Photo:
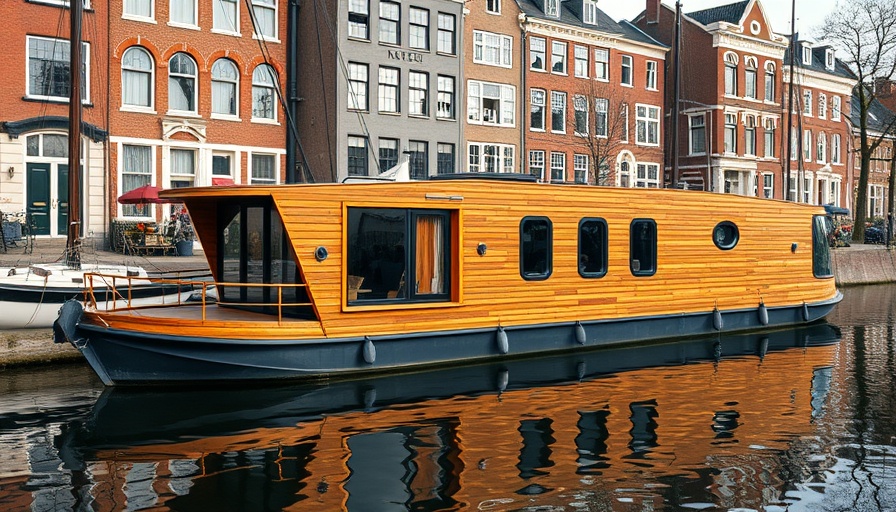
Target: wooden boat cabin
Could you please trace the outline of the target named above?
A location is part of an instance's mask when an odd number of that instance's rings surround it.
[[[663,338],[672,338],[812,322],[826,315],[841,298],[833,280],[822,207],[722,194],[660,189],[628,189],[530,183],[505,174],[497,179],[470,174],[418,182],[215,187],[171,190],[164,195],[187,204],[214,277],[218,302],[152,309],[72,312],[65,338],[89,340],[82,350],[107,383],[314,376],[547,352]]]

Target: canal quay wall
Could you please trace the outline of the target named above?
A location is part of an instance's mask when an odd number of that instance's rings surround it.
[[[838,286],[850,286],[886,283],[896,283],[896,250],[888,250],[885,246],[856,244],[850,247],[832,249],[832,262]],[[82,360],[81,354],[70,345],[53,343],[51,329],[24,329],[18,330],[0,331],[0,369],[7,367]],[[94,249],[87,247],[82,258],[83,262],[125,263],[141,266],[151,273],[178,272],[192,272],[209,269],[202,250],[195,251],[193,256],[130,256]],[[21,248],[11,248],[5,253],[0,252],[0,267],[23,265],[34,262],[51,262],[60,260],[65,248],[65,241],[59,239],[37,240],[31,254],[25,254]]]

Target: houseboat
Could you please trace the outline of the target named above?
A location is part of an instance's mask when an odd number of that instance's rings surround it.
[[[213,274],[216,302],[202,292],[203,301],[158,307],[96,308],[91,300],[65,303],[54,326],[56,341],[74,344],[106,385],[324,377],[569,351],[650,340],[672,339],[810,323],[823,318],[842,299],[833,278],[822,207],[731,195],[668,189],[630,189],[536,183],[519,175],[466,173],[422,181],[193,188],[165,191],[163,196],[186,203]]]

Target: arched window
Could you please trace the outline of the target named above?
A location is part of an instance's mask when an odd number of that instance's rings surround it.
[[[737,96],[737,68],[739,60],[737,54],[731,52],[725,53],[725,95]]]
[[[197,113],[196,89],[197,81],[197,67],[195,61],[188,55],[184,53],[177,53],[169,60],[169,78],[168,82],[169,104],[169,109],[175,111]]]
[[[239,72],[234,62],[228,59],[218,59],[211,68],[212,88],[212,113],[233,116],[237,116],[238,95],[237,97]]]
[[[765,63],[765,95],[764,100],[768,102],[774,102],[775,100],[776,66],[774,62],[769,61]]]
[[[816,159],[818,163],[826,163],[827,138],[825,132],[821,132],[818,136],[816,143]]]
[[[131,47],[122,54],[122,104],[126,106],[151,108],[153,104],[154,67],[152,58],[148,51],[140,47]]]
[[[757,77],[757,58],[749,56],[745,58],[745,74],[744,97],[752,99],[757,99],[758,90]]]
[[[818,113],[818,117],[821,119],[825,119],[827,115],[826,111],[827,109],[827,96],[823,93],[819,93],[818,100],[818,107],[817,105]]]
[[[258,66],[253,73],[253,80],[252,84],[253,98],[252,104],[253,106],[252,117],[256,119],[263,119],[276,120],[276,104],[277,100],[276,96],[277,78],[275,70],[269,65],[264,64]]]

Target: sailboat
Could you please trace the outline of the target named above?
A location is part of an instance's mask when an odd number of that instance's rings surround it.
[[[50,328],[57,317],[60,306],[67,300],[82,297],[89,280],[86,274],[103,274],[102,278],[93,279],[92,288],[98,288],[104,300],[101,308],[130,305],[149,305],[177,301],[181,293],[190,290],[185,286],[161,285],[152,282],[144,269],[137,266],[95,263],[82,265],[80,232],[81,146],[81,77],[80,71],[82,60],[81,31],[83,1],[69,1],[71,18],[70,45],[69,145],[68,159],[69,221],[64,261],[0,268],[0,325],[0,329]]]

